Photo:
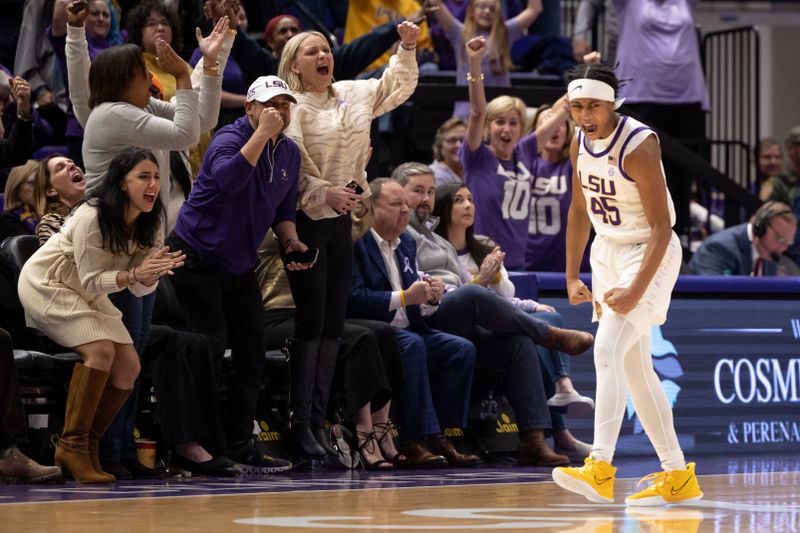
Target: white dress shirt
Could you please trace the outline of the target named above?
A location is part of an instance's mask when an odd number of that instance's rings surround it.
[[[390,242],[382,238],[374,229],[369,229],[375,238],[384,261],[389,276],[390,284],[393,289],[389,305],[389,311],[396,310],[393,320],[389,323],[393,326],[401,329],[405,329],[410,325],[405,308],[400,305],[400,293],[403,289],[396,250],[400,242],[399,237],[394,239]]]

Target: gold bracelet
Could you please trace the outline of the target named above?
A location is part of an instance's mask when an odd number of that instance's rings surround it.
[[[474,77],[470,72],[467,72],[467,81],[470,82],[475,82],[482,81],[486,78],[485,77],[483,73],[480,73],[480,77],[478,78]]]
[[[406,307],[404,291],[402,289],[400,292],[400,303],[402,308],[404,308]]]

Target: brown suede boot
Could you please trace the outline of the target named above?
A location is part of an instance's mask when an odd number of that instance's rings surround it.
[[[109,376],[108,372],[95,369],[76,363],[70,384],[67,401],[64,428],[55,455],[56,463],[71,472],[75,479],[82,483],[105,483],[113,481],[95,469],[88,452],[89,435],[99,402]]]
[[[544,430],[529,430],[519,433],[520,443],[518,449],[518,462],[520,465],[541,466],[568,466],[571,460],[566,456],[555,453],[546,443],[544,434]]]
[[[92,464],[99,473],[108,478],[109,482],[116,480],[115,476],[103,470],[100,462],[98,453],[100,440],[131,393],[133,389],[125,390],[119,389],[107,382],[101,398],[90,430],[88,447]]]
[[[579,355],[583,353],[592,346],[594,339],[593,335],[587,332],[575,330],[558,328],[551,325],[546,338],[542,343],[543,347],[552,349],[563,352],[569,355]]]

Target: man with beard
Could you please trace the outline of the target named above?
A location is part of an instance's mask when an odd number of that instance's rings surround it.
[[[435,184],[432,169],[422,163],[408,162],[396,168],[391,177],[406,190],[410,211],[408,232],[417,244],[417,264],[419,269],[432,277],[432,284],[444,285],[445,291],[437,311],[425,319],[430,327],[465,337],[474,342],[478,350],[477,367],[502,368],[507,376],[506,395],[517,416],[521,442],[518,452],[519,464],[555,465],[568,463],[568,457],[554,452],[545,444],[544,431],[553,429],[558,452],[579,456],[585,446],[574,438],[564,426],[563,418],[559,417],[557,427],[553,427],[547,404],[546,390],[536,344],[561,350],[574,355],[581,353],[592,344],[592,336],[587,333],[562,329],[530,315],[493,291],[470,282],[471,275],[463,271],[455,249],[444,237],[433,231],[439,220],[431,215],[435,200]],[[502,259],[502,253],[498,248],[495,252]]]

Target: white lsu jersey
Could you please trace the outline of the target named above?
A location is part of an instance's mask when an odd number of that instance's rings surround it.
[[[652,129],[633,118],[621,115],[619,123],[611,135],[604,139],[593,141],[588,140],[579,128],[578,133],[578,153],[576,168],[586,203],[588,215],[597,234],[621,243],[642,243],[650,241],[651,228],[645,214],[637,184],[624,170],[624,159],[650,135],[656,135]],[[671,196],[667,190],[667,197],[671,227],[675,222],[675,211]],[[661,175],[652,178],[666,180],[661,162]]]

